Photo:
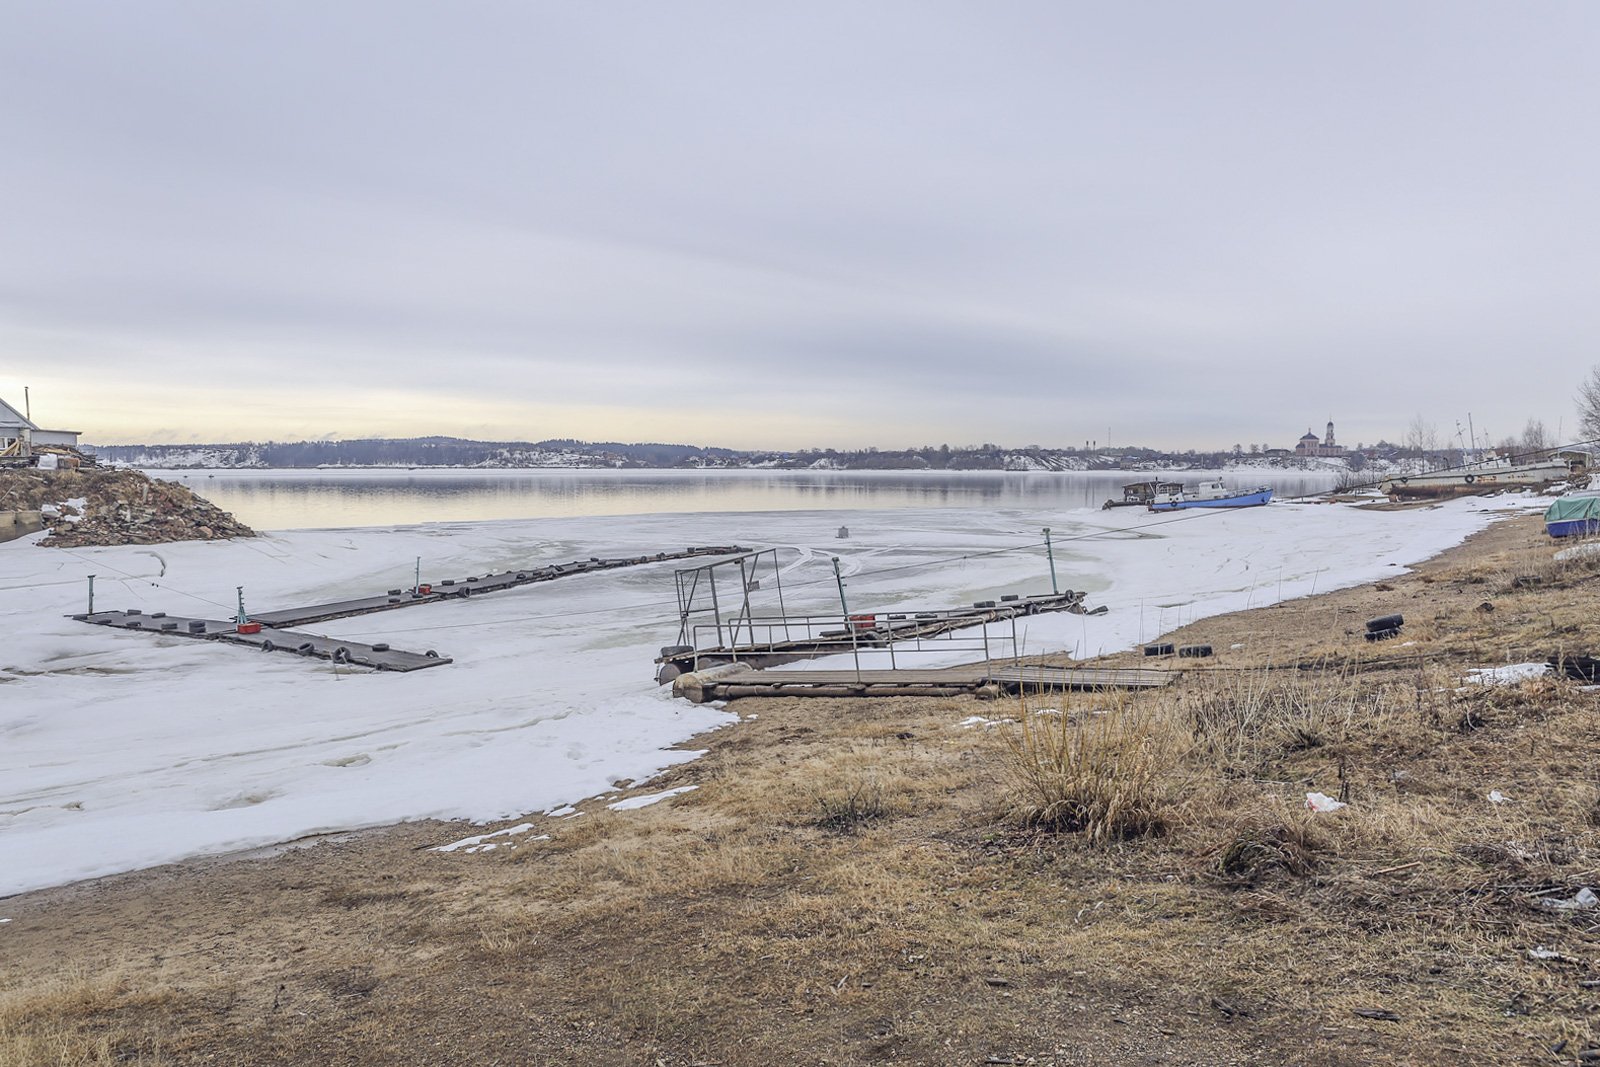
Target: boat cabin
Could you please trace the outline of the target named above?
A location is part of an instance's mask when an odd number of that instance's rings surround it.
[[[1155,480],[1128,484],[1123,487],[1123,503],[1130,505],[1141,505],[1148,504],[1155,494],[1158,484]]]

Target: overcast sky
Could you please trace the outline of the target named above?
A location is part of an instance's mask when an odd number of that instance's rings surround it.
[[[1534,416],[1572,436],[1574,385],[1600,357],[1599,5],[1584,3],[863,3],[119,3],[0,3],[0,395],[18,404],[31,385],[35,419],[101,443],[444,434],[499,439],[651,440],[748,447],[1131,443],[1187,447],[1284,446],[1333,417],[1342,443],[1399,437],[1418,411],[1451,435],[1457,419],[1506,437]]]

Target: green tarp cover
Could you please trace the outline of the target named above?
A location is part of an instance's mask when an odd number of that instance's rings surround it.
[[[1600,520],[1600,497],[1564,498],[1554,500],[1544,514],[1544,518],[1547,523],[1593,519]]]

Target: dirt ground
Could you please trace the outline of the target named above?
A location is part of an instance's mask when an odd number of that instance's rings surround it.
[[[768,1064],[1571,1064],[1600,1043],[1600,909],[1550,907],[1600,883],[1598,694],[1566,679],[1491,688],[1462,680],[1465,669],[1595,650],[1600,563],[1557,564],[1536,515],[1503,521],[1439,558],[1384,582],[1190,624],[1164,639],[1214,647],[1211,659],[1159,661],[1182,674],[1168,689],[1142,694],[1044,694],[1014,698],[744,699],[737,724],[685,744],[707,754],[651,781],[578,804],[583,816],[545,818],[492,852],[430,852],[431,847],[497,828],[423,822],[75,884],[0,902],[0,1066],[66,1063],[763,1065]],[[608,800],[685,786],[695,789],[639,810],[608,811]],[[1407,619],[1396,639],[1366,643],[1365,620],[1398,611]],[[1308,791],[1345,800],[1340,812],[1307,812]],[[1106,662],[1153,664],[1134,652]]]

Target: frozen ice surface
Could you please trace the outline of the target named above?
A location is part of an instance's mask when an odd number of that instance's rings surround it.
[[[75,550],[37,548],[36,536],[0,544],[0,866],[0,895],[183,859],[414,818],[497,820],[561,807],[699,755],[676,746],[737,716],[674,699],[651,681],[656,651],[678,638],[671,563],[566,578],[497,594],[318,624],[311,631],[454,657],[454,664],[411,674],[366,673],[294,656],[86,625],[67,616],[85,608],[87,574],[96,574],[96,606],[231,619],[236,585],[254,610],[305,605],[411,585],[417,556],[426,582],[549,562],[727,543],[780,548],[785,602],[790,612],[838,612],[831,557],[839,556],[852,611],[923,610],[1051,589],[1040,529],[1051,526],[1061,588],[1087,589],[1106,616],[1045,615],[1019,620],[1017,636],[1026,653],[1065,649],[1082,656],[1123,648],[1207,616],[1368,581],[1434,555],[1490,522],[1497,503],[1473,499],[1420,510],[1377,512],[1330,504],[1157,516],[1136,510],[935,509],[850,512],[851,541],[835,540],[839,511],[696,513],[294,531],[239,541]]]

